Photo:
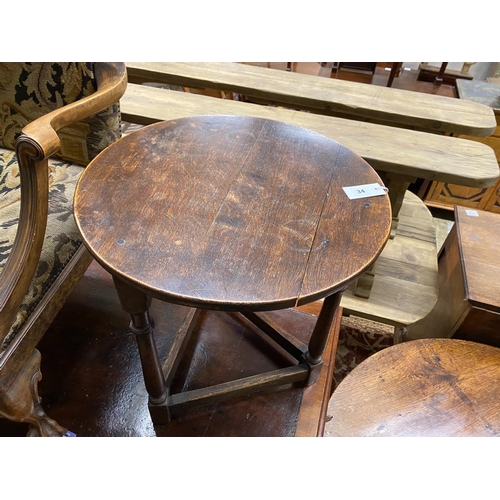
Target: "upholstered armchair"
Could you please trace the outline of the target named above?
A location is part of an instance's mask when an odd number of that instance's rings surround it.
[[[45,414],[38,393],[38,382],[41,378],[41,355],[36,346],[68,296],[91,262],[91,258],[82,244],[72,213],[74,187],[82,170],[97,154],[121,136],[119,102],[127,83],[125,66],[121,63],[0,63],[0,416],[11,420],[30,424],[28,435],[63,435],[68,431]]]

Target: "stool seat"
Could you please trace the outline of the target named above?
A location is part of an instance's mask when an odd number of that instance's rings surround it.
[[[359,365],[339,384],[330,401],[330,436],[369,436],[412,436],[416,437],[433,436],[500,436],[500,348],[457,339],[421,339],[391,346],[375,354]]]

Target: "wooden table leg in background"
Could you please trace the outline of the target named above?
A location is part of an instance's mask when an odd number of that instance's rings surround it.
[[[443,83],[444,77],[445,72],[448,64],[448,62],[443,62],[437,75],[435,78],[434,83],[436,85],[440,85]]]
[[[399,75],[403,62],[393,62],[392,65],[387,85],[387,87],[391,87],[395,77]]]

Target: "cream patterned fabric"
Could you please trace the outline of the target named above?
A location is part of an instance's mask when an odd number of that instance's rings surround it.
[[[46,291],[63,269],[65,265],[81,244],[81,239],[73,217],[73,199],[76,183],[84,167],[59,160],[49,160],[50,177],[49,210],[47,228],[41,257],[36,274],[18,314],[16,321],[5,340],[0,352],[8,345],[17,331],[41,299]],[[0,148],[0,273],[3,268],[13,244],[18,224],[20,200],[19,170],[15,153],[10,150]]]

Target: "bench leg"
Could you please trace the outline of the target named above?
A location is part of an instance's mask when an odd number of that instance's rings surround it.
[[[399,219],[399,213],[401,209],[407,189],[411,182],[415,182],[416,178],[410,177],[403,175],[386,172],[378,172],[383,182],[388,189],[388,193],[391,205],[392,216],[392,220],[390,238],[393,239],[396,235]],[[372,265],[369,270],[357,279],[355,284],[354,295],[358,297],[368,299],[370,296],[374,280],[374,265]]]
[[[415,182],[416,178],[410,177],[403,175],[385,172],[379,172],[381,179],[389,190],[388,194],[390,199],[392,215],[392,221],[390,237],[392,239],[395,237],[399,220],[399,213],[401,209],[407,189],[411,182]],[[358,297],[368,299],[370,296],[374,280],[374,265],[372,265],[368,271],[357,279],[355,284],[354,295]]]
[[[354,294],[355,296],[367,299],[370,297],[371,290],[373,286],[374,278],[374,263],[365,273],[356,280],[354,290]]]
[[[13,383],[6,389],[0,389],[0,416],[16,422],[27,423],[30,425],[28,436],[37,437],[59,437],[65,435],[67,430],[59,425],[58,423],[47,416],[41,405],[41,399],[38,393],[38,383],[42,378],[40,369],[41,355],[39,351],[35,349],[28,360],[24,365]]]
[[[388,194],[390,199],[392,214],[392,223],[390,236],[391,240],[395,237],[399,220],[399,213],[402,206],[406,191],[411,183],[416,181],[416,178],[398,174],[390,173],[385,173],[381,176],[386,186],[389,190]]]
[[[444,80],[444,76],[448,63],[449,62],[442,62],[441,66],[438,73],[435,78],[434,83],[436,85],[440,85],[442,84]]]

